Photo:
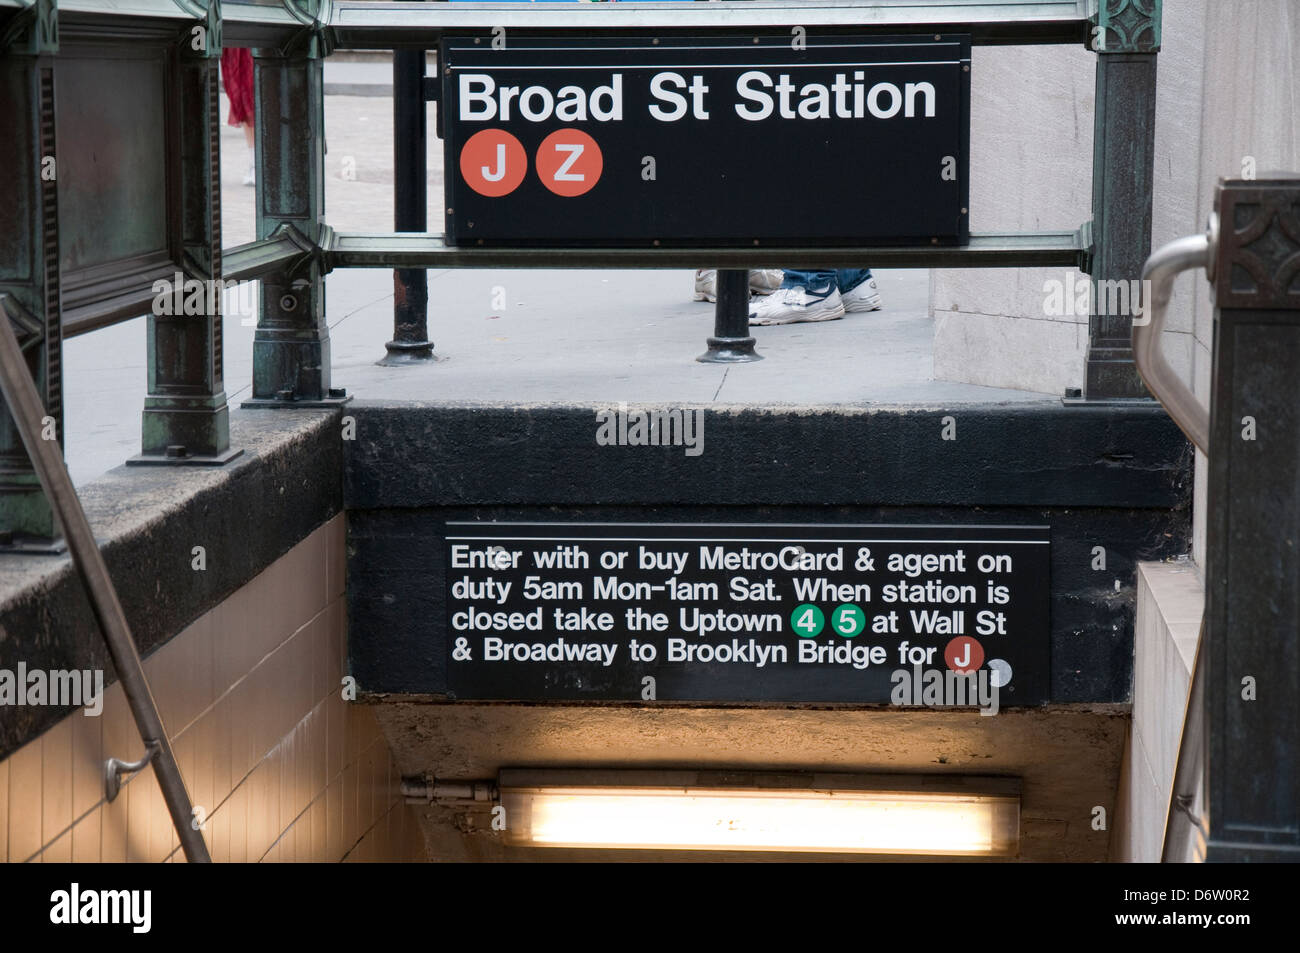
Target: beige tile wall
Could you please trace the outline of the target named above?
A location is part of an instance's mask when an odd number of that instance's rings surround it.
[[[1204,602],[1204,591],[1198,571],[1191,562],[1138,564],[1132,725],[1117,800],[1118,817],[1111,846],[1112,859],[1127,862],[1159,862],[1169,798],[1176,763]]]
[[[341,699],[340,686],[345,663],[344,518],[341,514],[319,528],[254,579],[145,659],[145,668],[193,803],[206,813],[205,837],[214,862],[424,860],[424,847],[417,823],[400,795],[398,775],[371,709]],[[119,683],[107,690],[101,717],[75,713],[0,763],[0,861],[184,861],[151,767],[131,778],[111,805],[103,799],[102,763],[109,756],[135,761],[144,750]]]

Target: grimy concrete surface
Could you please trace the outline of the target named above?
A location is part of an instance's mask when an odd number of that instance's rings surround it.
[[[698,768],[811,773],[881,773],[1013,776],[1022,780],[1020,861],[1106,861],[1112,823],[1102,830],[1093,828],[1094,809],[1100,805],[1113,818],[1118,777],[1128,725],[1127,706],[1056,706],[1046,709],[1007,710],[989,718],[967,711],[872,709],[837,707],[661,707],[495,704],[426,704],[392,701],[375,706],[377,715],[402,775],[429,774],[447,780],[494,779],[500,767]],[[436,804],[417,807],[431,861],[611,861],[682,860],[682,855],[667,851],[506,848],[491,832],[490,801],[475,811]],[[734,860],[734,855],[692,851],[688,860]],[[745,854],[747,860],[786,859],[787,854]]]
[[[419,367],[376,367],[393,330],[391,270],[344,270],[328,275],[326,298],[335,385],[366,399],[444,401],[775,403],[803,404],[869,403],[942,405],[994,401],[1055,400],[1049,395],[934,380],[926,270],[878,272],[885,309],[832,322],[753,329],[764,361],[740,365],[697,364],[713,326],[713,306],[694,301],[691,271],[437,270],[429,272],[429,329],[439,360]],[[138,453],[146,376],[146,319],[141,317],[65,342],[66,453],[74,481],[80,486]],[[326,96],[326,218],[337,230],[381,232],[393,228],[392,100],[381,96]],[[250,393],[257,296],[255,282],[227,292],[224,305],[225,387],[233,415]],[[255,238],[254,189],[240,183],[248,163],[242,130],[222,124],[222,243],[228,248]],[[429,222],[437,229],[443,205],[441,142],[429,134]],[[384,70],[369,64],[339,64],[374,79]]]

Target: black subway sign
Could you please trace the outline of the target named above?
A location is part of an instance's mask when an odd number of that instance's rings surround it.
[[[446,234],[455,244],[796,245],[812,247],[854,244],[963,244],[968,240],[969,36],[957,35],[879,37],[811,36],[798,31],[780,36],[592,39],[445,38],[440,46],[442,85],[440,127],[445,140]]]
[[[1046,703],[1049,695],[1049,533],[1047,527],[989,525],[591,524],[511,522],[446,523],[446,634],[449,695],[457,699],[834,702],[875,704],[1004,706]],[[971,693],[954,700],[954,689]]]

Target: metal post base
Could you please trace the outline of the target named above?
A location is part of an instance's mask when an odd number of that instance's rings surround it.
[[[1085,369],[1085,395],[1093,402],[1121,399],[1151,399],[1134,363],[1131,346],[1119,348],[1094,346],[1090,348]]]
[[[2,532],[0,536],[0,554],[45,555],[61,555],[67,552],[67,543],[62,537],[41,537],[18,533]]]
[[[313,399],[295,399],[290,392],[273,398],[251,398],[242,402],[240,406],[245,409],[260,408],[294,408],[303,409],[340,407],[352,400],[352,395],[348,395],[344,388],[330,388],[328,397]]]
[[[707,339],[708,350],[695,360],[705,363],[734,363],[758,361],[764,359],[755,351],[756,339],[748,335],[749,301],[749,270],[723,269],[717,271],[716,282],[715,325],[714,335]]]
[[[433,342],[390,341],[386,343],[387,355],[375,363],[380,366],[400,366],[431,363],[441,359],[433,351],[434,346]]]
[[[1066,388],[1061,399],[1062,406],[1104,407],[1109,406],[1147,406],[1153,403],[1154,399],[1150,397],[1122,397],[1089,399],[1083,396],[1082,389],[1078,388]]]
[[[725,363],[752,362],[762,360],[763,356],[755,352],[756,339],[752,337],[738,338],[728,338],[711,337],[707,338],[708,350],[696,358],[697,362],[710,363]]]
[[[222,466],[244,453],[242,449],[229,449],[219,454],[188,454],[184,446],[171,446],[163,453],[143,453],[133,456],[124,462],[129,466],[153,465],[176,466],[188,465],[193,466]]]

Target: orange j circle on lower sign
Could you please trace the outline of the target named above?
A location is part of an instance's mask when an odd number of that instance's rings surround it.
[[[963,636],[951,640],[945,648],[945,661],[949,669],[961,674],[967,674],[976,670],[981,666],[984,660],[984,650],[979,641],[973,638]]]

